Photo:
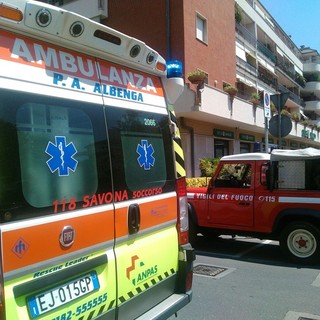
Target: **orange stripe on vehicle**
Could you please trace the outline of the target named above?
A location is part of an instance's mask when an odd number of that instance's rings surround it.
[[[4,272],[8,272],[20,268],[54,258],[102,243],[114,240],[114,220],[113,211],[106,211],[58,221],[55,221],[33,226],[19,228],[2,232],[3,258]],[[69,247],[63,247],[59,240],[62,229],[66,226],[72,226],[75,231],[75,242]]]

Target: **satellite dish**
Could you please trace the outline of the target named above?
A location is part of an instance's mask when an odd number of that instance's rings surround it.
[[[286,136],[291,132],[292,128],[292,124],[291,120],[288,116],[282,115],[281,116],[281,129],[280,136],[281,138]],[[279,138],[279,117],[280,116],[276,115],[272,117],[269,122],[269,131],[272,136]]]

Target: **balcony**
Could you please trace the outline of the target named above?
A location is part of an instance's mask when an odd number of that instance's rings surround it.
[[[291,66],[288,64],[282,61],[278,60],[276,62],[276,66],[288,76],[293,80],[295,79],[295,75],[294,71],[290,71],[292,70],[289,70],[294,68],[293,65]]]
[[[314,62],[310,62],[312,63],[304,63],[303,67],[303,71],[306,73],[313,73],[320,72],[320,62],[316,63]]]
[[[308,93],[314,93],[319,99],[320,97],[320,82],[316,81],[309,81],[311,82],[307,82],[305,88],[301,91]]]
[[[280,93],[284,93],[289,92],[289,99],[297,105],[300,106],[305,106],[305,102],[297,95],[291,91],[286,87],[280,84],[278,84],[278,90]]]
[[[266,57],[271,61],[274,63],[276,63],[276,58],[275,54],[271,51],[264,45],[261,42],[257,41],[257,49]]]
[[[318,115],[320,115],[320,101],[309,101],[305,102],[306,106],[305,107],[305,111],[314,112]]]
[[[236,57],[236,65],[245,71],[256,77],[257,75],[257,71],[256,67],[253,66],[247,62],[243,60],[237,56]]]
[[[237,35],[241,36],[243,39],[249,43],[254,47],[256,47],[256,42],[257,40],[255,36],[247,29],[242,25],[238,23],[237,22],[235,27]]]

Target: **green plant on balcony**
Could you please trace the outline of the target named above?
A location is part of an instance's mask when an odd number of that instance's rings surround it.
[[[301,119],[300,122],[305,128],[309,125],[310,125],[310,120],[308,119]]]
[[[241,23],[242,19],[242,11],[239,5],[235,2],[235,20],[237,23]]]
[[[194,84],[197,84],[202,83],[207,76],[205,72],[198,69],[195,69],[187,74],[187,77],[190,82]]]
[[[273,102],[272,100],[270,103],[271,114],[272,112],[273,116],[275,114],[278,112],[277,108]]]
[[[258,94],[260,93],[254,92],[252,93],[251,93],[249,101],[255,106],[258,106],[260,104],[261,96]]]
[[[302,75],[297,72],[295,74],[295,80],[301,87],[305,87],[306,83],[306,79],[302,76],[304,75]]]
[[[231,96],[235,96],[237,94],[238,90],[237,88],[231,85],[226,85],[228,86],[224,86],[223,90],[229,94]]]
[[[291,119],[296,122],[299,122],[300,120],[300,114],[297,112],[292,112],[291,115]]]
[[[283,115],[291,118],[291,115],[289,111],[285,109],[282,109],[281,111],[281,115]]]

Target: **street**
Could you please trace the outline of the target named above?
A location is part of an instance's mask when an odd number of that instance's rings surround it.
[[[223,236],[213,241],[201,238],[195,246],[197,258],[194,265],[193,301],[179,312],[177,317],[173,316],[168,319],[173,320],[205,320],[209,319],[222,320],[320,320],[320,273],[319,266],[305,266],[293,264],[283,258],[277,241],[261,240],[251,238]]]

